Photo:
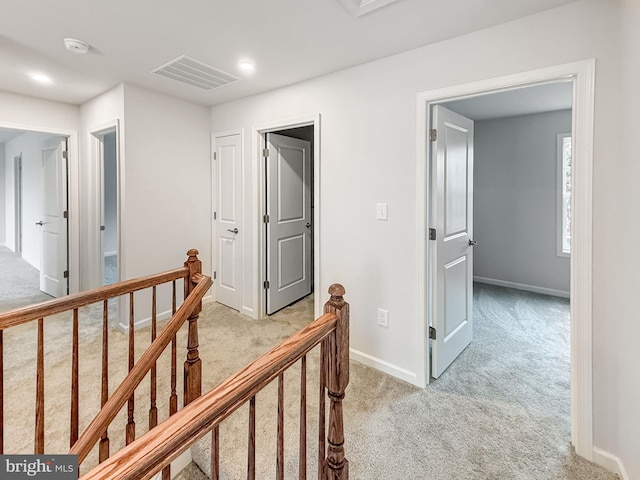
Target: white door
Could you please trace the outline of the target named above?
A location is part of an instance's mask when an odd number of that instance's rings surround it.
[[[267,270],[267,314],[271,314],[303,297],[311,292],[311,252],[312,238],[311,207],[311,144],[307,141],[269,133],[267,137],[268,150],[267,163]]]
[[[241,187],[242,155],[241,134],[237,134],[214,137],[214,244],[213,249],[215,258],[214,273],[214,292],[216,301],[237,310],[241,309],[241,242],[242,238],[241,225]]]
[[[42,228],[40,282],[40,289],[51,296],[58,297],[66,295],[68,291],[68,285],[67,270],[68,266],[67,237],[67,176],[66,139],[54,139],[44,143],[42,153],[42,196],[43,200],[42,213],[42,218],[38,223]]]
[[[435,106],[433,110],[433,124],[436,130],[436,139],[432,141],[432,196],[432,211],[431,220],[436,238],[432,245],[432,264],[434,268],[433,322],[432,341],[431,375],[436,379],[471,342],[473,323],[472,315],[473,281],[473,121],[440,106]]]

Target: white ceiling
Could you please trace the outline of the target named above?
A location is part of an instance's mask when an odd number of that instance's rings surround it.
[[[7,129],[0,128],[0,144],[3,144],[8,142],[12,140],[23,133],[23,131]]]
[[[126,82],[207,105],[213,105],[297,82],[488,27],[575,1],[571,0],[398,0],[360,16],[350,13],[343,3],[348,0],[116,0],[102,1],[76,0],[3,0],[0,21],[0,90],[80,104],[122,82]],[[149,73],[181,55],[185,55],[242,78],[240,82],[208,92]],[[89,43],[92,47],[88,54],[80,55],[67,51],[62,44],[65,37],[74,37]],[[55,80],[51,86],[33,84],[26,75],[34,70],[49,74]],[[241,58],[251,58],[256,64],[256,72],[248,76],[239,71],[237,64]],[[357,7],[366,4],[363,0],[355,0]]]
[[[464,99],[443,104],[448,108],[475,121],[509,117],[521,115],[563,110],[572,108],[572,85],[570,81],[546,84],[516,89]]]

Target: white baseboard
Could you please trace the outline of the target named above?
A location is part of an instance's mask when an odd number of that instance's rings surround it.
[[[109,252],[104,252],[104,257],[112,256],[117,255],[117,251],[113,251]]]
[[[134,330],[142,329],[151,325],[151,316],[141,320],[134,323]],[[171,309],[157,314],[157,322],[170,319],[172,315]],[[123,333],[128,333],[129,329],[129,323],[123,323],[120,321],[117,326],[117,329]],[[204,296],[202,302],[203,304],[213,302],[213,296],[209,294]]]
[[[5,243],[0,243],[0,247],[7,247],[8,249],[8,245]]]
[[[594,446],[593,451],[593,462],[616,474],[623,480],[630,480],[625,468],[620,458],[606,451]]]
[[[191,448],[188,449],[171,462],[171,479],[173,479],[192,462]],[[162,476],[162,472],[158,472],[151,480],[161,480]]]
[[[370,355],[351,348],[350,351],[350,358],[366,365],[403,380],[414,385],[419,386],[418,378],[416,373]]]
[[[489,284],[499,286],[548,295],[566,298],[570,298],[570,292],[566,291],[553,289],[506,281],[483,277],[475,276],[473,278],[474,282]]]

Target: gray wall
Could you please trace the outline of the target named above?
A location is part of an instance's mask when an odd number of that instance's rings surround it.
[[[475,122],[474,211],[474,234],[478,244],[474,251],[474,276],[506,283],[530,286],[548,293],[569,292],[570,271],[569,258],[556,255],[557,223],[557,180],[556,137],[558,133],[571,132],[571,110],[560,111]]]
[[[0,246],[4,246],[6,242],[6,212],[5,214],[6,204],[5,198],[6,192],[6,183],[5,160],[5,148],[4,144],[0,144]]]
[[[104,241],[104,254],[117,254],[117,195],[116,136],[115,132],[104,136],[104,220],[105,224]]]

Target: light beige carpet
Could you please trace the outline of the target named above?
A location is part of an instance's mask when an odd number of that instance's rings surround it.
[[[461,479],[529,479],[612,480],[616,476],[574,455],[569,444],[568,393],[568,365],[566,301],[476,285],[476,328],[474,342],[444,375],[426,389],[420,389],[355,362],[351,362],[351,380],[345,399],[345,446],[352,480]],[[207,390],[311,321],[311,303],[309,298],[266,320],[253,320],[215,303],[205,304],[200,323],[200,351],[204,366],[204,386]],[[5,335],[6,453],[31,452],[33,435],[35,334],[31,328],[20,328]],[[47,452],[58,453],[68,451],[70,349],[67,340],[71,328],[66,318],[47,320]],[[82,426],[86,425],[99,404],[100,325],[99,312],[87,311],[82,324],[81,381],[83,407]],[[221,427],[222,479],[246,478],[247,410],[245,406]],[[273,478],[275,471],[275,433],[276,405],[275,384],[257,396],[258,475],[260,479]],[[299,367],[295,366],[286,376],[285,406],[286,478],[297,478]],[[315,478],[317,425],[317,352],[309,355],[308,388],[309,403],[308,478]],[[126,370],[126,337],[112,330],[110,342],[111,386],[115,386]],[[165,356],[160,362],[158,407],[162,416],[167,417],[169,359]],[[144,432],[149,405],[146,379],[136,397],[136,417],[139,435]],[[114,450],[122,446],[126,418],[122,411],[110,433]],[[208,471],[208,434],[193,455],[203,471]],[[149,341],[147,328],[136,333],[138,356]],[[200,470],[193,464],[181,476],[182,480],[203,478]],[[552,345],[548,335],[538,334],[553,328],[560,345]],[[185,331],[180,333],[180,359],[184,359]],[[96,464],[95,452],[87,459],[84,469]]]

